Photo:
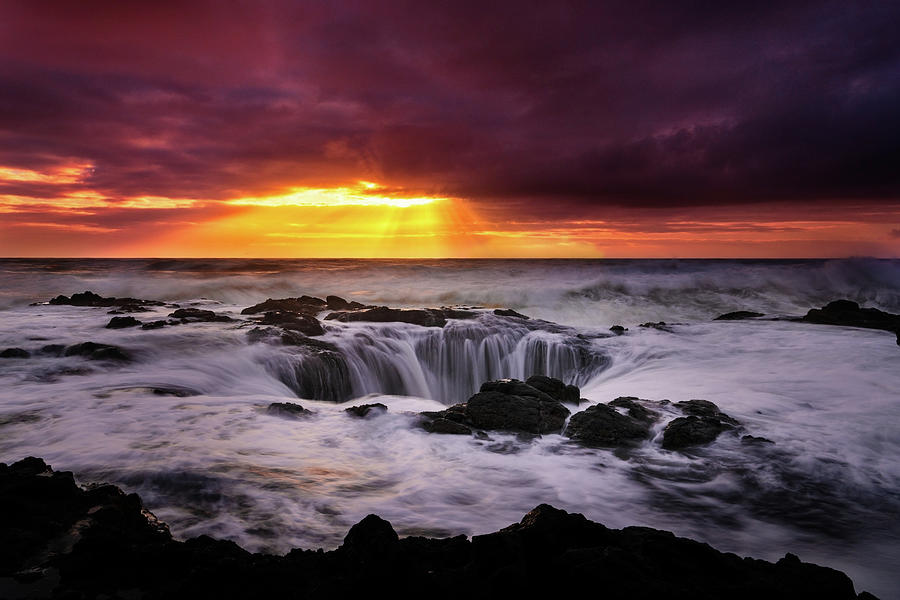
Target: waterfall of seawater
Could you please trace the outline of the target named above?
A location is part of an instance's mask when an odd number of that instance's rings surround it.
[[[408,395],[437,400],[446,404],[461,403],[478,390],[483,382],[503,378],[524,379],[534,374],[548,375],[576,385],[582,385],[608,365],[608,359],[586,339],[558,327],[551,331],[537,328],[531,323],[519,323],[512,319],[499,319],[487,315],[477,320],[449,322],[445,328],[425,328],[400,324],[346,326],[328,337],[338,351],[298,348],[273,358],[267,365],[272,373],[302,398],[338,401],[370,394]]]

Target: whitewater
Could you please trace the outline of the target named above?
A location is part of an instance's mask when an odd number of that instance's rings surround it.
[[[710,543],[718,549],[775,561],[786,552],[845,571],[857,585],[883,597],[900,597],[900,369],[900,350],[890,332],[795,322],[809,309],[843,298],[893,313],[900,313],[900,261],[868,259],[816,260],[174,260],[0,259],[0,348],[23,348],[33,355],[26,359],[0,359],[0,463],[38,455],[59,470],[71,470],[82,483],[106,481],[138,494],[181,540],[201,533],[233,540],[249,550],[282,553],[294,547],[336,548],[349,527],[371,512],[389,520],[401,535],[474,535],[505,527],[542,502],[611,526],[645,525]],[[584,448],[559,435],[521,436],[493,432],[483,437],[428,434],[415,414],[464,401],[486,380],[547,374],[578,386],[589,405],[569,406],[572,412],[625,395],[654,400],[708,399],[773,445],[750,447],[731,435],[690,453],[664,451],[655,438],[630,451]],[[267,298],[296,297],[305,294],[394,307],[474,307],[485,314],[474,320],[452,320],[443,328],[407,324],[328,321],[323,341],[338,348],[347,361],[342,373],[302,349],[256,340],[240,311]],[[153,330],[104,328],[111,316],[105,308],[46,305],[51,297],[87,290],[107,296],[153,299],[232,316],[233,323],[192,323]],[[40,354],[39,348],[89,341],[125,348],[134,360],[125,364]],[[265,412],[272,402],[297,402],[317,414],[306,420],[286,420]],[[386,404],[389,412],[361,420],[347,416],[346,407],[375,402]],[[714,321],[715,316],[735,310],[757,311],[766,317],[742,321]],[[513,308],[541,324],[497,317],[494,308]],[[166,318],[171,306],[134,315],[144,321]],[[665,320],[667,330],[638,326]],[[612,335],[611,325],[628,327],[624,335]]]

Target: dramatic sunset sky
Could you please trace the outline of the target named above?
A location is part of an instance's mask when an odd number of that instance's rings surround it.
[[[786,2],[496,2],[106,1],[3,0],[0,4],[0,256],[520,257],[739,257],[900,256],[900,3],[888,1]]]

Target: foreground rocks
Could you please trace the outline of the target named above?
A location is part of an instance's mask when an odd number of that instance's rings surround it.
[[[855,302],[847,300],[836,300],[819,309],[811,309],[801,320],[811,323],[837,325],[875,329],[896,332],[898,345],[900,345],[900,316],[873,308],[862,308]]]
[[[182,542],[173,540],[166,526],[143,508],[140,498],[109,484],[80,489],[70,472],[54,472],[41,459],[29,458],[10,465],[0,465],[0,597],[61,598],[284,598],[401,597],[457,598],[554,597],[562,589],[590,589],[607,599],[792,599],[845,600],[874,597],[864,593],[857,597],[852,581],[840,571],[803,562],[791,553],[774,563],[719,552],[708,545],[649,528],[631,527],[617,531],[542,503],[517,523],[488,535],[449,538],[399,537],[389,522],[371,514],[351,528],[340,548],[328,552],[296,549],[284,556],[251,554],[233,543],[203,536]]]

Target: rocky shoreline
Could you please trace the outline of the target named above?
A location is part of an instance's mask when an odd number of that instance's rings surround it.
[[[519,521],[499,531],[467,539],[464,535],[440,539],[409,537],[400,539],[389,522],[371,514],[350,529],[340,547],[331,551],[295,549],[283,556],[249,553],[232,542],[202,536],[184,541],[173,540],[168,528],[143,507],[140,498],[111,485],[78,486],[71,472],[54,471],[39,458],[30,457],[10,465],[0,464],[0,597],[6,598],[286,598],[334,598],[378,594],[403,597],[459,598],[533,597],[568,590],[592,590],[602,598],[745,599],[873,599],[872,594],[855,592],[852,581],[840,571],[804,562],[790,552],[775,563],[720,552],[705,544],[651,528],[633,527],[615,530],[542,503]]]

